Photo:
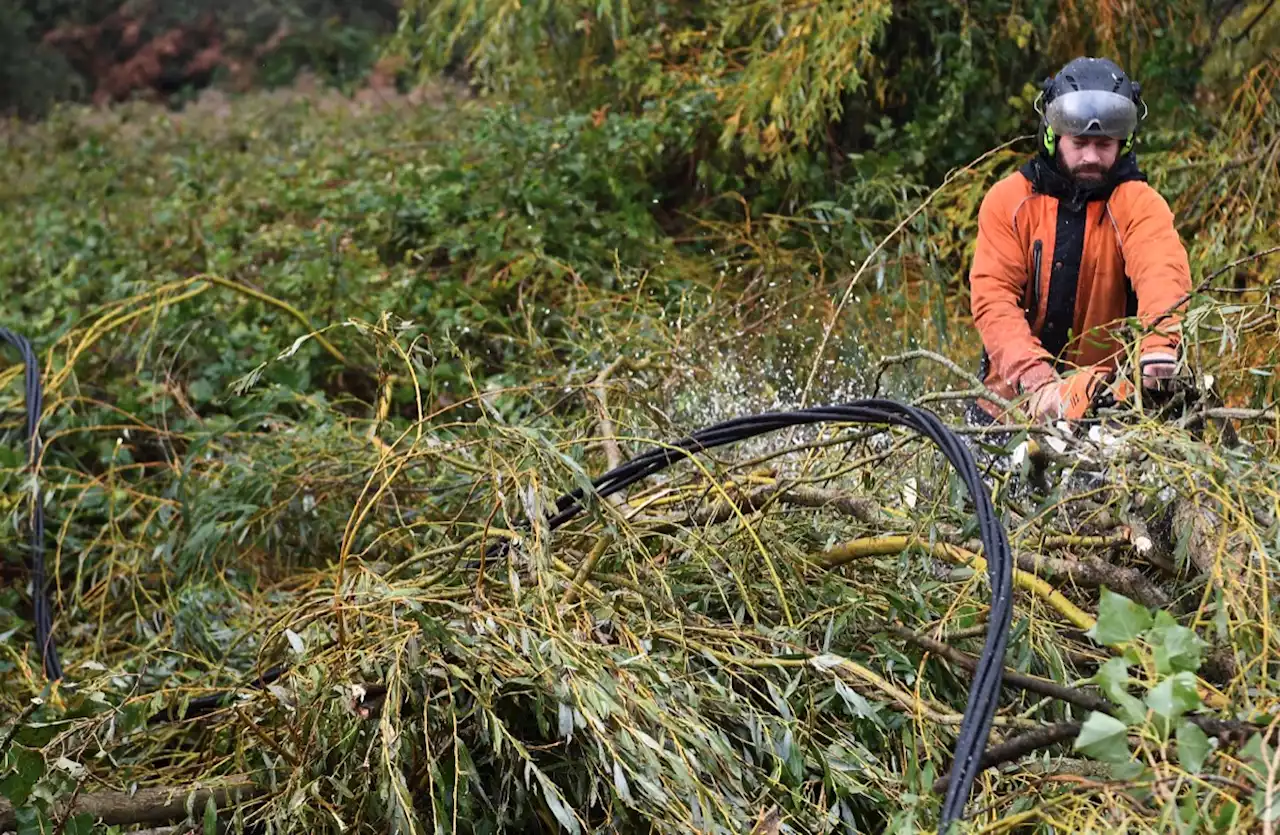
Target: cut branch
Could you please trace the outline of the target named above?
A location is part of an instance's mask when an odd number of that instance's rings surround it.
[[[969,567],[979,573],[986,573],[986,561],[981,556],[947,543],[930,542],[914,536],[899,535],[857,539],[829,549],[817,557],[817,562],[825,568],[832,569],[862,558],[893,555],[913,547],[917,547],[935,557],[955,564]],[[1085,631],[1094,627],[1095,619],[1073,603],[1043,579],[1024,570],[1013,569],[1013,585],[1040,598],[1076,627]]]
[[[616,429],[608,410],[606,383],[613,373],[628,362],[627,357],[618,357],[602,370],[591,385],[591,391],[596,401],[599,414],[600,433],[605,451],[608,468],[612,470],[620,466],[622,461],[622,456],[616,437]],[[619,498],[613,498],[614,503],[618,502]]]
[[[121,792],[102,792],[79,795],[72,803],[64,805],[57,813],[62,818],[88,813],[100,824],[111,826],[142,824],[161,824],[181,820],[187,816],[188,803],[194,808],[202,810],[211,798],[220,810],[261,796],[267,793],[246,777],[237,777],[218,787],[163,787],[143,788],[132,794]],[[0,798],[0,831],[14,830],[18,826],[15,808],[6,800]]]
[[[1096,557],[1087,557],[1076,559],[1047,557],[1039,554],[1016,553],[1016,562],[1022,570],[1043,576],[1064,578],[1074,584],[1084,587],[1095,588],[1105,585],[1131,599],[1153,608],[1164,608],[1170,603],[1169,595],[1135,569],[1114,565]]]

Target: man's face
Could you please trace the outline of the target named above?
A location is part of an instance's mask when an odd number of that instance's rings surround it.
[[[1115,163],[1119,153],[1120,141],[1110,137],[1084,136],[1063,136],[1058,144],[1062,165],[1077,181],[1089,183],[1101,182]]]

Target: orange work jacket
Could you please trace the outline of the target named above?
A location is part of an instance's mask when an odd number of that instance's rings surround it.
[[[1040,155],[992,186],[980,205],[976,248],[970,272],[971,310],[985,349],[982,375],[989,389],[1007,398],[1035,388],[1057,370],[1094,365],[1113,371],[1121,348],[1120,320],[1135,314],[1145,327],[1169,313],[1141,342],[1141,352],[1175,349],[1180,339],[1181,318],[1176,311],[1191,292],[1189,261],[1165,199],[1144,180],[1131,153],[1119,161],[1108,184],[1082,189]]]

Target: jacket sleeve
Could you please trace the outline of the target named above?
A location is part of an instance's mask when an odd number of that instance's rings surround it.
[[[1125,268],[1138,300],[1138,318],[1145,327],[1164,316],[1154,331],[1143,338],[1141,349],[1143,353],[1155,350],[1176,348],[1181,339],[1182,306],[1192,290],[1188,257],[1174,224],[1174,217],[1165,199],[1153,188],[1145,185],[1135,190],[1122,233]]]
[[[1011,191],[998,184],[984,197],[979,210],[977,242],[970,272],[971,312],[991,362],[992,371],[1016,391],[1020,381],[1032,388],[1052,375],[1052,358],[1032,332],[1021,304],[1029,271],[1026,254],[1013,229]]]

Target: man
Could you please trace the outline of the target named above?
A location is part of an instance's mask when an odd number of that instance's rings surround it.
[[[1135,316],[1149,330],[1140,341],[1140,363],[1144,387],[1158,388],[1176,372],[1180,335],[1178,308],[1191,291],[1189,263],[1166,202],[1139,171],[1133,149],[1141,102],[1140,87],[1109,59],[1076,58],[1043,83],[1036,109],[1041,115],[1037,154],[1016,172],[995,183],[980,205],[976,250],[970,272],[971,310],[985,349],[980,375],[990,390],[1012,401],[1024,395],[1025,406],[1036,421],[1079,420],[1115,370],[1122,351],[1120,328],[1125,318]],[[979,401],[986,414],[998,419],[1005,417],[995,404]]]

